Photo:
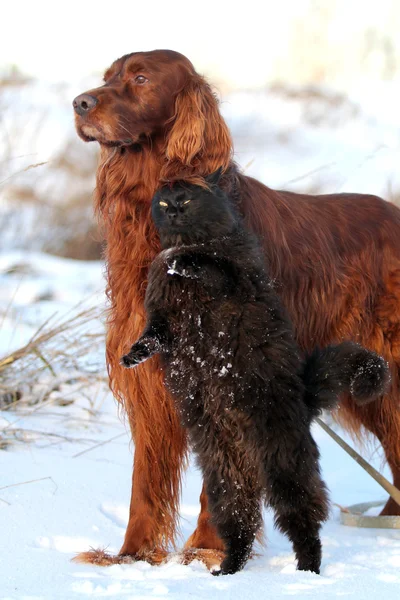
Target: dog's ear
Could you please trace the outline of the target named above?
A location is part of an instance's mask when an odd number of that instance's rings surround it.
[[[167,137],[166,150],[166,155],[171,167],[180,165],[184,167],[191,167],[195,169],[197,174],[201,175],[212,172],[222,166],[225,171],[231,159],[232,145],[229,131],[219,111],[218,102],[208,85],[203,78],[194,74],[182,91],[177,96],[175,102],[175,113],[172,119],[172,126]]]
[[[210,187],[218,185],[223,172],[223,170],[221,166],[218,170],[205,177],[205,180]]]
[[[168,137],[166,152],[169,161],[177,160],[184,165],[191,165],[194,158],[201,151],[203,146],[206,124],[206,116],[204,113],[204,104],[200,87],[196,82],[191,81],[178,95],[175,102],[175,109],[174,122]]]

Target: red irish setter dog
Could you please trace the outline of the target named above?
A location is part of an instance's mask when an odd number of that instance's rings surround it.
[[[129,521],[124,543],[117,558],[96,550],[79,555],[78,560],[103,564],[142,558],[154,563],[160,562],[174,541],[179,503],[181,476],[187,457],[187,441],[171,400],[164,388],[162,375],[154,358],[134,370],[123,369],[118,361],[142,331],[145,319],[143,304],[148,266],[160,248],[150,215],[150,200],[160,183],[180,179],[196,182],[219,168],[223,169],[222,185],[239,201],[248,224],[262,238],[271,275],[277,282],[283,300],[294,322],[299,342],[304,350],[348,339],[354,340],[384,356],[391,365],[393,384],[390,394],[371,404],[357,407],[351,397],[343,398],[338,416],[347,428],[359,436],[371,431],[382,444],[396,484],[400,488],[400,416],[398,368],[400,364],[400,209],[372,195],[348,194],[313,196],[273,190],[239,171],[232,159],[232,141],[227,126],[219,112],[218,103],[205,79],[198,75],[187,58],[171,50],[131,53],[119,59],[105,72],[104,84],[77,97],[74,101],[77,129],[81,139],[100,143],[101,155],[97,173],[96,206],[107,239],[108,294],[111,306],[108,321],[107,354],[111,388],[127,412],[135,442],[135,452]],[[198,526],[186,544],[184,561],[196,556],[213,563],[224,548],[209,519],[206,496],[203,489]],[[400,514],[399,507],[390,499],[384,509],[383,514]]]

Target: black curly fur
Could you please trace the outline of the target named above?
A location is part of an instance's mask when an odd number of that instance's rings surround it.
[[[311,355],[305,358],[302,375],[306,390],[304,398],[310,412],[311,418],[318,416],[324,410],[332,410],[337,406],[338,396],[342,393],[351,393],[356,403],[360,405],[371,401],[382,395],[387,387],[389,376],[387,363],[383,358],[357,344],[349,341],[336,345],[332,345],[322,349],[316,348]]]
[[[275,525],[291,539],[300,569],[319,572],[321,559],[320,528],[328,513],[328,496],[319,471],[319,452],[310,432],[310,422],[322,409],[335,407],[340,392],[351,390],[362,402],[382,393],[388,371],[382,359],[354,344],[348,343],[315,351],[304,364],[301,359],[289,319],[267,274],[258,242],[244,227],[229,200],[211,178],[209,190],[190,185],[178,185],[160,190],[153,200],[153,215],[164,249],[150,267],[145,303],[148,319],[146,330],[120,362],[130,368],[157,353],[163,356],[166,384],[174,396],[204,476],[212,519],[226,546],[226,557],[215,574],[234,573],[243,567],[249,556],[257,532],[262,524],[261,510],[263,500],[275,509]]]

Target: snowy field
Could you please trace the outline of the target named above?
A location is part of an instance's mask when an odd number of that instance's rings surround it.
[[[0,434],[11,442],[0,453],[1,474],[0,485],[1,534],[0,539],[0,599],[5,600],[73,599],[77,598],[182,599],[240,598],[245,600],[294,596],[298,599],[347,597],[355,600],[398,599],[400,580],[400,530],[366,530],[343,527],[339,521],[339,509],[333,505],[330,519],[323,529],[323,562],[320,576],[296,571],[293,552],[287,538],[274,531],[272,515],[266,512],[266,546],[238,575],[213,578],[202,563],[194,562],[188,566],[180,565],[178,555],[161,567],[153,567],[144,562],[101,568],[71,563],[74,554],[92,547],[104,546],[116,553],[121,545],[127,521],[133,448],[125,424],[119,419],[115,403],[101,381],[86,395],[77,394],[72,383],[66,384],[43,404],[26,406],[0,412]],[[91,304],[102,304],[102,264],[68,261],[39,254],[6,253],[0,256],[0,298],[2,307],[10,306],[6,318],[0,314],[2,355],[26,342],[40,323],[56,311],[66,312],[85,296]],[[314,433],[322,452],[323,472],[330,489],[332,501],[343,506],[365,501],[384,499],[385,495],[376,483],[315,425]],[[182,541],[192,532],[196,522],[201,481],[198,470],[191,466],[186,475],[181,507]],[[379,452],[370,447],[363,452],[379,469],[382,465]]]

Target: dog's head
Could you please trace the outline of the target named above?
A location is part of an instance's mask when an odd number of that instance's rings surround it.
[[[208,172],[228,166],[231,153],[231,138],[226,125],[219,112],[218,102],[204,78],[197,74],[189,60],[179,53],[168,50],[156,50],[149,52],[136,52],[116,60],[106,72],[103,86],[88,91],[75,98],[73,103],[78,134],[84,141],[98,141],[102,146],[117,147],[127,147],[160,141],[163,145],[163,153],[168,163],[176,161],[183,165],[195,167],[205,152],[211,161],[207,166]]]

